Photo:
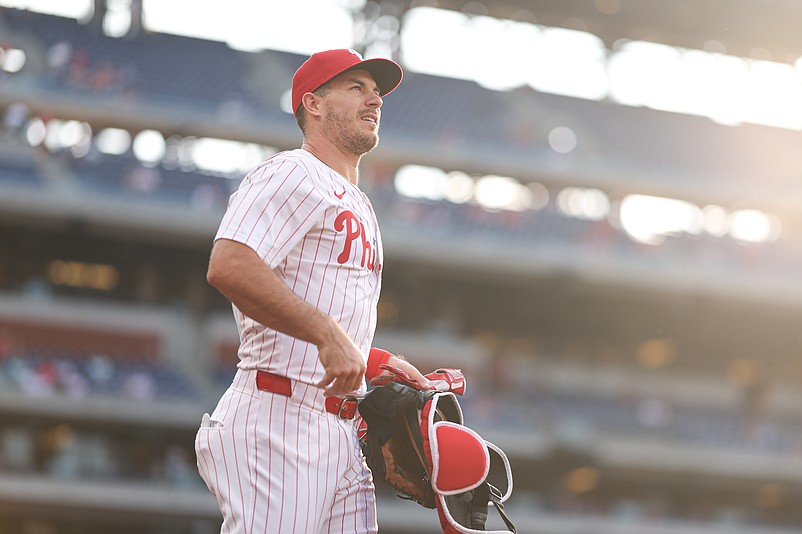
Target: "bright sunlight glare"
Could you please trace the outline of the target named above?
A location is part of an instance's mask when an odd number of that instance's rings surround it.
[[[689,202],[673,199],[641,195],[628,195],[622,200],[620,210],[620,221],[627,234],[637,241],[647,244],[660,244],[666,236],[685,232],[694,234],[699,233],[703,226],[702,210]]]
[[[407,71],[471,80],[488,89],[502,91],[527,86],[538,91],[592,100],[608,99],[619,104],[704,116],[725,125],[752,123],[802,131],[802,58],[793,64],[731,56],[723,53],[722,47],[707,47],[712,51],[684,49],[657,43],[638,41],[620,41],[609,51],[598,36],[585,32],[480,16],[429,7],[416,7],[405,13],[400,38],[400,56]],[[353,47],[356,33],[351,11],[363,5],[365,0],[229,0],[223,9],[217,0],[143,0],[143,25],[148,30],[223,41],[233,48],[251,51],[270,49],[306,54],[328,48]],[[92,12],[93,0],[0,0],[0,5],[33,10],[61,16],[83,19]],[[128,25],[123,20],[104,22],[104,29],[115,35]],[[6,70],[14,70],[20,62],[15,60]],[[298,21],[303,19],[304,31],[298,31]],[[120,9],[109,14],[119,18]]]
[[[218,0],[143,0],[144,25],[152,31],[202,37],[208,39],[226,42],[232,48],[251,51],[274,49],[309,55],[318,50],[353,46],[353,27],[350,13],[331,0],[295,0],[291,2],[276,0],[227,0],[224,8]],[[303,31],[299,30],[299,19],[304,21]],[[193,13],[190,19],[186,13]]]
[[[3,0],[0,4],[8,7],[20,9],[25,9],[64,17],[80,19],[90,13],[92,8],[92,0]]]

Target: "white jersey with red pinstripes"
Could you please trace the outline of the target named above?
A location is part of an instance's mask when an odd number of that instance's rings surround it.
[[[251,247],[296,295],[334,318],[348,333],[367,359],[376,326],[376,309],[381,287],[382,249],[380,232],[374,211],[367,197],[360,189],[305,150],[297,149],[277,154],[250,172],[232,195],[215,239],[230,239]],[[325,374],[315,345],[278,332],[249,318],[233,306],[240,337],[238,368],[265,370],[309,384],[318,383]]]

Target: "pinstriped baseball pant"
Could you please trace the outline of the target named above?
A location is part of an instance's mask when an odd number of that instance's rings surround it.
[[[360,451],[354,423],[324,411],[321,390],[296,382],[292,397],[256,390],[255,371],[239,370],[231,386],[223,395],[210,417],[204,416],[195,441],[199,473],[218,502],[223,518],[221,534],[365,534],[378,532],[373,480]]]

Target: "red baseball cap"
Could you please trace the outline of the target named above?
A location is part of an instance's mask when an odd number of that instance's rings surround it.
[[[334,49],[313,54],[300,66],[293,76],[292,85],[292,107],[295,115],[299,109],[303,95],[308,92],[313,92],[324,84],[345,71],[357,68],[364,69],[371,74],[379,88],[382,97],[393,91],[401,82],[403,75],[401,67],[394,61],[382,58],[365,59],[357,52],[351,49]]]

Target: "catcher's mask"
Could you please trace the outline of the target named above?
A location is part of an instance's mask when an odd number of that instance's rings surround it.
[[[363,419],[361,437],[366,459],[376,478],[382,480],[408,498],[428,508],[437,508],[441,526],[446,534],[463,534],[484,533],[505,534],[517,531],[504,510],[503,504],[512,493],[512,475],[508,459],[501,449],[481,437],[477,432],[464,426],[462,410],[455,395],[450,392],[420,391],[396,382],[373,389],[358,407]],[[495,507],[506,526],[505,530],[485,530],[489,505]]]

